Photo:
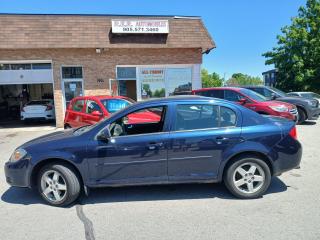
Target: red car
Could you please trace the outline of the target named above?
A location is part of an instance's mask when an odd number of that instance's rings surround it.
[[[261,114],[271,115],[278,116],[290,119],[295,121],[298,119],[298,115],[297,108],[293,105],[285,102],[275,101],[269,101],[263,96],[251,90],[235,87],[220,87],[218,88],[206,88],[192,91],[193,95],[198,95],[223,99],[239,103],[240,104]]]
[[[94,124],[100,121],[105,118],[107,118],[112,114],[134,103],[132,99],[126,97],[118,96],[84,96],[82,97],[77,97],[73,99],[68,106],[65,115],[64,124],[64,128],[74,128]],[[134,124],[146,122],[158,122],[161,117],[155,112],[137,112],[132,114],[125,120],[127,124]]]

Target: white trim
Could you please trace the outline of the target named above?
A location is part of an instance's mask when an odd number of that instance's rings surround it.
[[[52,60],[0,60],[0,64],[13,64],[15,63],[20,64],[24,63],[28,64],[35,63],[52,63]]]
[[[82,65],[61,65],[60,68],[60,76],[61,82],[62,100],[62,116],[65,116],[66,107],[65,90],[64,83],[67,82],[81,82],[82,91],[82,95],[85,96],[84,81],[84,69]],[[82,78],[63,78],[62,73],[62,68],[65,67],[81,67],[82,69]]]

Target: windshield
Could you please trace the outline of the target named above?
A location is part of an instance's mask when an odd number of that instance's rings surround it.
[[[126,100],[122,99],[102,99],[101,102],[109,113],[114,113],[132,104],[132,103]]]
[[[300,95],[305,98],[320,98],[320,95],[315,93],[310,93],[312,92],[308,93],[301,93]]]
[[[33,105],[46,105],[50,103],[50,101],[48,100],[33,100],[35,101],[31,101],[25,105],[28,105],[26,106]]]
[[[267,101],[267,98],[260,94],[254,91],[247,89],[241,89],[240,92],[245,95],[254,100],[259,102],[263,102]]]
[[[270,88],[280,96],[282,97],[286,97],[288,95],[286,93],[276,88],[270,87]]]

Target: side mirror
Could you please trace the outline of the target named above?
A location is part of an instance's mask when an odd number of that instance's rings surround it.
[[[90,114],[93,116],[101,117],[103,114],[99,111],[95,110],[97,111],[94,111]]]
[[[242,105],[246,104],[247,100],[248,99],[243,98],[239,100],[239,103]]]
[[[106,129],[104,130],[97,135],[97,140],[101,141],[108,142],[110,137],[110,133],[108,129]]]
[[[277,96],[275,93],[271,93],[271,99],[274,100],[278,97]]]

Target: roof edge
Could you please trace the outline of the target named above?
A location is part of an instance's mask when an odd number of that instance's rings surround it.
[[[164,17],[178,19],[201,19],[201,17],[199,16],[194,16],[174,15],[147,15],[149,14],[144,15],[126,14],[100,14],[82,13],[0,13],[0,16],[6,16],[4,15],[13,16],[60,16],[91,16],[104,17],[102,16],[109,17]]]

